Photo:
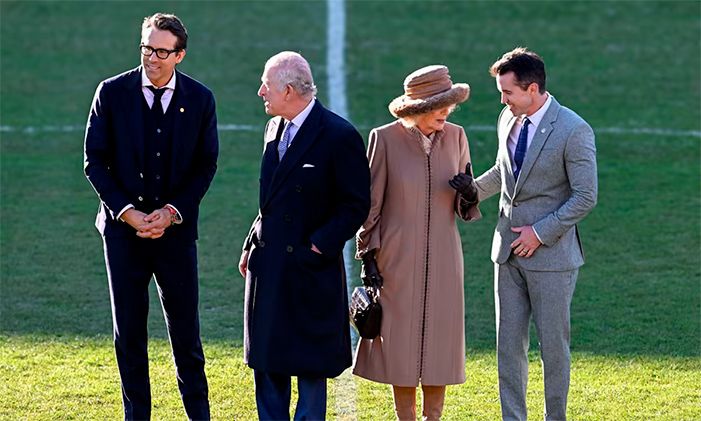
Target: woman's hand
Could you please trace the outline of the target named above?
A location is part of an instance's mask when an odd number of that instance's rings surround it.
[[[475,202],[477,199],[477,189],[475,185],[471,170],[471,163],[468,162],[466,166],[465,173],[459,173],[452,178],[449,182],[450,186],[455,189],[458,193],[462,195],[465,200],[469,202]]]
[[[380,288],[383,284],[383,279],[379,272],[375,258],[375,250],[371,250],[365,254],[362,258],[361,271],[361,278],[365,286],[375,287]]]

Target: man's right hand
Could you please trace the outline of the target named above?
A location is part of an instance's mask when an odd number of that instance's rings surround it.
[[[238,266],[240,274],[245,278],[246,276],[247,271],[248,259],[250,252],[249,250],[243,250],[240,259]]]
[[[377,267],[375,256],[375,250],[371,250],[365,254],[362,258],[361,271],[361,279],[363,280],[363,284],[366,286],[382,287],[383,283],[383,279]]]

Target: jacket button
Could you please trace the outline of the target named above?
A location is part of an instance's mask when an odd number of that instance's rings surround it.
[[[288,253],[292,253],[294,249],[293,247],[288,245],[286,248],[286,250]]]
[[[142,202],[143,201],[143,197],[141,196],[139,196],[138,199],[138,201]]]
[[[297,192],[301,192],[302,190],[302,186],[300,185],[296,185],[295,188]]]
[[[513,207],[517,207],[519,206],[519,202],[513,202]]]
[[[285,214],[283,218],[284,221],[287,222],[291,222],[292,220],[291,216],[289,214]]]
[[[265,247],[265,241],[261,240],[258,241],[258,246],[262,248]]]

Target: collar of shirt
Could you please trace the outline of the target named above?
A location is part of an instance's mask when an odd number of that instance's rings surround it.
[[[173,96],[174,91],[176,84],[176,73],[174,70],[173,75],[168,83],[161,89],[166,89],[161,98],[161,102],[162,106],[164,112],[166,112]],[[153,86],[155,87],[151,81],[147,77],[144,69],[142,68],[141,74],[141,78],[142,92],[147,103],[150,109],[152,108],[154,99],[154,95],[148,87]]]
[[[291,126],[289,129],[290,139],[290,143],[291,143],[299,129],[306,119],[310,113],[315,103],[316,99],[317,98],[313,98],[305,108],[296,116],[291,120]]]
[[[535,135],[538,127],[545,113],[551,104],[552,102],[552,96],[548,93],[548,97],[545,102],[536,112],[529,116],[524,115],[519,116],[509,135],[508,142],[508,146],[513,162],[513,157],[520,132],[523,125],[522,123],[523,119],[527,117],[530,122],[527,141],[527,148],[530,146]]]

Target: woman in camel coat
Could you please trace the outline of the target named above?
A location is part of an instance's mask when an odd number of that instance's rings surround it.
[[[453,84],[446,66],[429,66],[411,73],[404,82],[405,94],[391,101],[389,110],[399,120],[371,130],[368,149],[371,173],[371,210],[368,218],[357,234],[357,258],[363,260],[363,277],[365,282],[383,282],[380,294],[383,316],[380,336],[372,340],[362,339],[358,345],[353,373],[376,382],[392,384],[397,419],[416,419],[415,389],[420,383],[424,394],[423,419],[439,419],[442,411],[446,385],[464,383],[465,377],[464,297],[463,290],[463,256],[460,237],[456,225],[456,218],[471,221],[481,218],[471,171],[469,147],[463,127],[445,121],[457,104],[464,102],[469,97],[469,85]]]

